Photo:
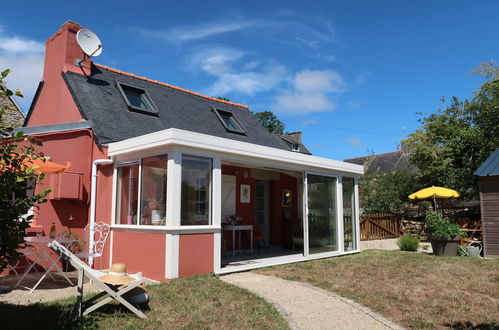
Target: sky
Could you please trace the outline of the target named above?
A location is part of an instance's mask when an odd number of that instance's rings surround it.
[[[468,74],[482,62],[497,59],[499,48],[499,1],[479,1],[355,1],[174,1],[121,1],[44,2],[40,1],[7,2],[3,4],[0,20],[0,70],[11,68],[7,83],[11,89],[23,89],[26,96],[18,101],[26,112],[42,75],[45,42],[65,21],[70,20],[94,31],[102,41],[103,52],[94,62],[212,96],[221,96],[248,106],[255,112],[271,110],[284,122],[288,132],[302,131],[304,143],[314,155],[338,160],[397,150],[402,139],[419,127],[420,113],[427,115],[443,107],[442,98],[470,98],[482,82],[481,77]]]

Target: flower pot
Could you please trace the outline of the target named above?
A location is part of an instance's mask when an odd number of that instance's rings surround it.
[[[434,254],[440,256],[457,256],[458,247],[460,238],[458,234],[454,238],[449,237],[445,239],[429,237]]]

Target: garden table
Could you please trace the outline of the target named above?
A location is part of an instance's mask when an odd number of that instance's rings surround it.
[[[16,287],[20,285],[34,265],[38,264],[40,266],[45,270],[44,274],[32,288],[26,287],[31,290],[28,292],[31,294],[45,278],[48,274],[53,280],[55,280],[51,272],[53,269],[66,280],[68,281],[70,285],[74,285],[63,271],[58,265],[58,263],[62,256],[53,257],[53,255],[47,245],[49,243],[55,240],[60,243],[63,244],[71,243],[77,240],[69,238],[65,238],[51,239],[53,238],[42,236],[44,237],[26,237],[24,238],[27,243],[37,247],[36,251],[33,255],[34,259],[35,259],[33,265],[27,269],[19,280],[16,284]]]
[[[233,239],[232,242],[233,251],[233,255],[234,257],[236,252],[235,247],[235,232],[238,231],[239,237],[239,250],[241,250],[241,231],[248,230],[250,231],[250,253],[252,256],[253,246],[253,225],[222,225],[222,236],[223,234],[223,230],[231,230]]]

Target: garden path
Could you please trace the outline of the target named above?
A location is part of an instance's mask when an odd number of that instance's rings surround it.
[[[402,329],[400,327],[369,309],[334,293],[306,284],[253,273],[247,272],[227,275],[220,277],[224,281],[242,287],[260,296],[274,305],[293,329]]]

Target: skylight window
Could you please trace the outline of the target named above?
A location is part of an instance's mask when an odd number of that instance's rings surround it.
[[[141,88],[129,85],[122,83],[118,83],[117,85],[129,109],[149,114],[157,114],[157,110],[146,90]]]
[[[217,116],[228,132],[241,134],[245,134],[245,130],[240,122],[237,118],[235,114],[229,111],[213,108],[214,111]]]

